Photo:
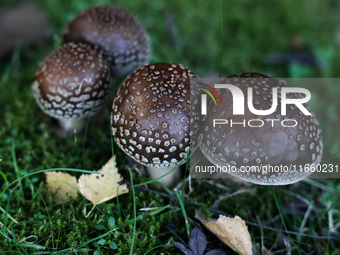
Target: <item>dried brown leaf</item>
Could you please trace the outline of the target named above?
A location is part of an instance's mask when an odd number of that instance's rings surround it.
[[[209,231],[216,235],[219,239],[235,251],[237,252],[237,250],[243,255],[252,255],[252,247],[251,238],[247,227],[245,223],[238,215],[233,218],[227,217],[221,214],[217,220],[205,221],[197,212],[195,216],[199,220],[200,220],[203,225],[209,229]]]
[[[46,178],[46,187],[51,193],[55,195],[55,198],[57,202],[59,202],[63,203],[69,201],[70,198],[75,198],[78,196],[77,192],[77,188],[78,186],[76,177],[69,175],[71,174],[61,172],[47,171],[49,172],[45,172]]]
[[[85,174],[81,175],[78,181],[78,187],[80,192],[89,200],[93,203],[92,211],[94,207],[117,196],[128,192],[127,184],[121,185],[117,184],[123,179],[117,170],[115,161],[112,157],[102,168],[102,169],[96,172],[101,174]]]

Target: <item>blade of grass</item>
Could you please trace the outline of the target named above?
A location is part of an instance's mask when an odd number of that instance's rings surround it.
[[[12,216],[10,216],[8,212],[10,202],[9,204],[9,202],[11,197],[11,193],[10,193],[7,200],[6,210],[4,212],[5,214],[4,225],[6,228],[7,218],[7,217],[11,219],[14,223],[18,224],[19,222],[15,220]]]
[[[16,45],[15,50],[13,53],[11,58],[11,62],[8,63],[5,68],[0,79],[0,91],[5,82],[8,78],[14,66],[20,57],[20,53],[21,47],[20,43]]]
[[[329,210],[331,210],[335,205],[336,204],[340,201],[340,196],[326,211],[316,222],[313,226],[313,230],[315,228],[318,223],[324,216],[328,214]]]
[[[41,194],[37,188],[36,191],[40,197],[42,202],[43,202],[46,213],[49,220],[49,224],[48,225],[50,226],[51,230],[51,236],[53,247],[54,250],[54,240],[53,229],[52,220],[50,216],[48,208],[44,198]],[[48,226],[47,225],[44,231],[46,230]]]
[[[11,219],[14,223],[19,224],[19,222],[14,219],[11,215],[7,213],[7,217]],[[6,210],[4,210],[0,205],[0,211],[1,211],[5,214],[6,214]]]
[[[74,247],[65,249],[60,251],[51,253],[52,252],[40,253],[38,254],[49,254],[53,255],[60,254],[66,254],[68,252],[73,251],[73,249],[78,250],[82,247],[92,242],[100,239],[107,236],[108,235],[112,232],[118,229],[116,228],[107,232],[102,235],[96,237]]]
[[[7,80],[12,69],[13,68],[11,64],[7,64],[2,74],[0,81],[0,91],[2,87],[6,80]]]
[[[157,214],[168,208],[170,205],[169,203],[168,205],[166,205],[157,209],[154,210],[149,213],[151,216],[152,214],[152,216]]]
[[[13,160],[13,164],[14,168],[17,178],[20,178],[21,173],[20,175],[19,171],[20,172],[17,162],[15,148],[15,138],[13,138],[12,142],[11,151]],[[21,180],[21,178],[20,181],[19,181],[17,186],[21,187],[20,188],[20,191],[22,195],[23,193],[22,185]]]
[[[161,247],[176,247],[174,245],[170,244],[164,244],[166,245],[161,245],[154,247],[153,248],[149,250],[145,253],[143,254],[146,255],[147,254],[153,250],[157,249]]]
[[[85,146],[86,148],[86,142],[88,133],[88,129],[91,117],[92,117],[93,109],[95,105],[95,103],[93,103],[89,116],[87,119],[86,125],[85,128],[84,137],[83,148],[82,152],[84,156]]]
[[[133,225],[134,223],[133,233],[132,242],[130,250],[130,255],[133,255],[133,251],[135,238],[136,226],[136,207],[135,194],[133,180],[131,169],[129,169],[130,178],[131,184],[132,193],[133,197],[133,206],[134,204],[133,208],[134,212],[133,211],[134,217],[134,218]]]
[[[190,150],[190,148],[187,153],[186,162],[186,164],[184,177],[185,179],[187,175],[187,173],[188,168],[189,162],[190,153],[189,155]],[[186,182],[184,178],[182,189],[182,200],[184,200],[185,188],[185,184]]]
[[[73,248],[73,252],[77,255],[78,255],[77,251],[74,249]]]
[[[289,233],[284,220],[283,217],[281,209],[277,198],[276,195],[274,186],[272,186],[272,188],[274,199],[276,203],[279,213],[282,223],[290,240],[291,240],[295,247],[296,246],[295,243],[296,242],[307,246],[311,246],[305,243],[299,242],[299,241],[292,238]],[[301,253],[299,249],[298,248],[297,250],[300,255]]]
[[[173,195],[175,194],[170,190],[170,189],[160,182],[156,181],[155,183],[161,186],[164,190],[168,192],[168,194]]]
[[[119,218],[123,218],[122,217],[121,211],[122,209],[120,205],[119,196],[116,197],[117,205],[117,209],[119,217]],[[111,144],[112,156],[113,158],[115,154],[114,151],[113,135],[111,133],[111,125],[110,123]],[[117,194],[119,194],[118,189],[119,191],[119,185],[117,185]],[[117,183],[116,179],[117,181],[116,176],[116,171],[115,174],[115,180]]]
[[[10,194],[7,201],[6,210],[4,212],[5,216],[4,219],[5,217],[3,224],[0,225],[4,228],[3,234],[8,240],[12,241],[10,237],[8,235],[5,230],[6,228],[8,231],[7,223],[8,211],[10,198],[11,194]],[[9,233],[11,234],[10,231]]]
[[[79,169],[67,168],[54,168],[50,169],[46,169],[37,171],[26,175],[19,178],[15,180],[6,187],[5,188],[0,194],[0,198],[1,197],[3,193],[7,190],[8,190],[11,185],[16,183],[22,180],[23,179],[36,174],[45,172],[50,171],[71,171],[84,173],[95,174],[101,174],[99,173],[94,171],[88,170]]]
[[[37,244],[20,244],[18,245],[26,248],[38,249],[43,250],[46,248],[44,246]]]
[[[6,185],[7,187],[9,184],[9,183],[5,175],[1,170],[0,173],[3,177]]]
[[[11,231],[13,238],[14,243],[16,243],[17,242],[16,237],[16,236],[13,226],[11,226]]]
[[[152,180],[141,183],[135,185],[135,187],[142,186],[155,182],[162,178],[166,176],[177,169],[177,168],[181,166],[179,165],[167,173],[157,178],[153,179]]]
[[[8,236],[5,230],[5,228],[1,228],[0,230],[0,234],[5,238],[11,242],[11,240]],[[0,221],[0,226],[2,226],[2,224]]]
[[[171,210],[170,210],[164,213],[165,214],[172,213],[182,210],[179,208]]]
[[[190,229],[188,219],[184,205],[183,201],[177,189],[174,189],[176,195],[180,204],[182,211],[185,221],[186,227],[188,238],[190,238]]]
[[[336,255],[340,254],[340,249],[336,249],[333,253],[330,254],[332,255]]]
[[[60,180],[63,182],[78,192],[78,193],[83,194],[79,191],[80,190],[70,184],[64,180]]]
[[[236,249],[238,254],[241,255],[241,254],[237,248],[233,243],[231,243],[235,249]]]
[[[59,229],[56,243],[56,248],[54,249],[58,250],[58,246],[60,241],[61,225],[61,221],[59,221],[58,224],[58,229]]]

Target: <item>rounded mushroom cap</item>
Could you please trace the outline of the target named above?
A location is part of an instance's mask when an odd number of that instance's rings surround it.
[[[161,63],[147,65],[141,66],[130,75],[126,79],[119,89],[113,103],[111,119],[113,134],[118,145],[124,152],[136,161],[146,166],[159,167],[170,167],[178,165],[184,161],[189,147],[191,133],[190,128],[190,79],[197,77],[190,70],[180,64],[178,65]]]
[[[43,112],[52,117],[59,119],[81,119],[89,116],[91,112],[95,113],[101,109],[105,102],[105,98],[108,93],[110,85],[110,71],[107,63],[103,55],[92,49],[89,45],[81,43],[76,44],[71,42],[62,46],[48,55],[42,63],[36,73],[35,80],[33,84],[33,90],[36,101]]]
[[[85,42],[103,50],[111,67],[112,75],[117,76],[123,76],[129,74],[137,67],[149,61],[151,53],[151,46],[148,35],[140,22],[132,14],[122,7],[111,5],[102,5],[88,8],[76,15],[64,28],[63,37],[64,42]]]
[[[245,115],[232,115],[232,93],[226,89],[217,89],[223,101],[223,106],[211,104],[208,105],[208,114],[205,120],[205,125],[202,129],[203,140],[200,146],[202,152],[213,165],[236,167],[237,171],[227,172],[234,176],[256,184],[269,185],[282,185],[294,183],[308,176],[311,172],[304,171],[305,164],[317,164],[321,161],[323,146],[321,132],[318,122],[308,104],[303,104],[312,115],[306,116],[295,105],[288,105],[286,115],[282,116],[280,112],[281,97],[280,88],[278,92],[278,106],[275,112],[269,115],[259,116],[252,113],[245,107]],[[272,88],[289,87],[285,81],[254,73],[233,75],[222,83],[235,85],[242,90],[247,103],[247,87],[253,87],[253,102],[255,109],[262,110],[270,109],[272,105]],[[229,125],[212,125],[214,119],[225,119],[229,120]],[[288,93],[287,98],[304,98],[298,93]],[[230,120],[234,123],[245,123],[245,125],[241,124],[230,125]],[[260,127],[250,127],[261,125],[261,119],[264,125]],[[267,119],[275,119],[279,121],[267,121]],[[285,120],[285,127],[280,123]],[[292,121],[287,119],[294,119],[297,125]],[[249,126],[249,120],[254,120]],[[270,169],[269,166],[275,167]],[[267,173],[263,170],[267,169]]]

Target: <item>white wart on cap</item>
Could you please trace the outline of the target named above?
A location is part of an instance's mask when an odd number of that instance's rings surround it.
[[[148,167],[152,167],[160,169],[174,167],[184,162],[188,150],[190,146],[190,79],[197,77],[190,70],[181,65],[161,63],[142,66],[129,75],[118,91],[113,103],[111,119],[113,134],[118,145],[125,153],[139,163]]]
[[[88,43],[104,51],[104,53],[108,60],[113,76],[123,76],[129,74],[137,67],[148,62],[151,54],[151,46],[148,34],[142,25],[135,16],[122,7],[111,5],[101,5],[88,8],[76,15],[65,27],[63,37],[64,42],[83,42]]]
[[[62,46],[48,55],[42,63],[36,73],[35,80],[33,84],[33,90],[36,101],[42,111],[46,114],[61,121],[67,126],[73,121],[88,117],[91,113],[97,113],[103,106],[110,87],[110,71],[107,63],[103,55],[92,49],[89,45],[81,43],[76,44],[71,42]]]
[[[318,122],[308,104],[303,104],[312,115],[306,116],[294,105],[287,105],[286,117],[280,114],[280,106],[273,114],[262,116],[254,115],[245,106],[245,115],[232,115],[233,100],[230,91],[226,89],[218,89],[220,96],[223,100],[223,106],[211,104],[208,105],[208,114],[205,120],[205,124],[201,131],[203,135],[203,140],[200,146],[201,151],[213,165],[236,167],[238,171],[229,173],[234,176],[253,183],[264,185],[284,185],[294,183],[306,177],[311,173],[304,170],[300,171],[300,166],[304,167],[307,164],[318,164],[321,160],[323,147],[321,131]],[[253,104],[255,109],[262,110],[270,109],[272,105],[272,87],[289,87],[285,81],[254,73],[246,73],[232,76],[225,80],[224,84],[232,84],[240,88],[245,96],[245,100],[247,103],[247,87],[253,88]],[[261,167],[270,166],[287,166],[289,171],[266,172],[261,171],[253,172],[244,169],[264,169]],[[217,125],[213,127],[213,119],[227,119],[241,124],[245,119],[246,126],[238,124],[232,126],[228,125]],[[261,127],[251,127],[247,124],[250,119],[261,119],[265,124]],[[282,120],[293,119],[298,123],[295,127],[285,127],[281,125]],[[303,98],[299,93],[288,93],[287,98]],[[278,105],[281,105],[281,93],[278,89]],[[279,121],[270,122],[265,119],[278,119]],[[287,121],[287,125],[294,126],[293,122]],[[253,121],[252,125],[259,125],[258,121]]]

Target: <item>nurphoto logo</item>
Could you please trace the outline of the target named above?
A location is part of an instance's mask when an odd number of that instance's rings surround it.
[[[292,87],[283,87],[279,88],[275,87],[272,88],[272,104],[270,108],[265,110],[263,109],[255,109],[253,101],[253,87],[247,87],[247,105],[250,112],[258,116],[262,116],[269,115],[275,112],[278,106],[278,91],[280,88],[281,102],[281,115],[286,116],[286,110],[289,105],[293,105],[299,109],[304,115],[312,115],[303,104],[308,103],[311,98],[311,94],[310,91],[304,88]],[[215,84],[214,87],[204,84],[206,86],[212,90],[219,100],[222,106],[222,100],[217,91],[213,88],[220,89],[228,89],[231,93],[233,102],[232,107],[233,115],[245,115],[245,97],[243,91],[237,86],[230,84]],[[236,122],[231,119],[213,119],[213,127],[220,125],[230,124],[231,126],[236,125],[242,125],[245,127],[247,123],[249,127],[262,127],[265,122],[261,119],[255,118],[257,119],[251,119],[246,122],[245,118],[242,122]],[[216,101],[212,94],[207,89],[199,88],[207,93],[207,94],[201,94],[201,115],[207,115],[207,95],[208,94],[213,100],[216,106],[217,105]],[[295,127],[299,123],[294,119],[281,119],[281,125],[285,127]],[[288,98],[288,93],[300,93],[305,94],[305,98]],[[264,119],[273,126],[275,121],[280,121],[280,119]]]

